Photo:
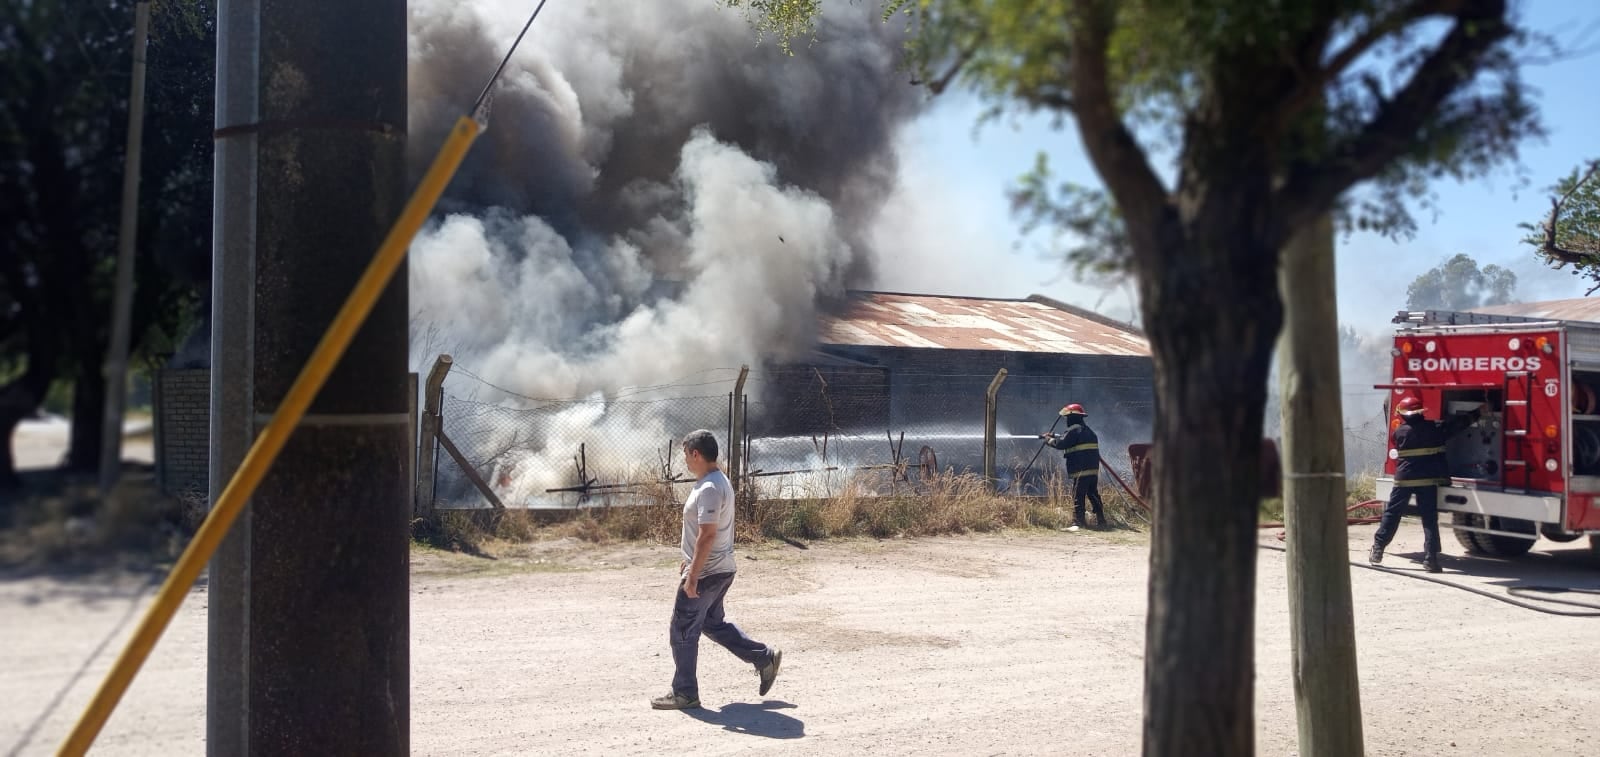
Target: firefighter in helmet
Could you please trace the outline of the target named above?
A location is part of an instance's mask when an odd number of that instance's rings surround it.
[[[1470,413],[1444,421],[1432,421],[1425,418],[1423,401],[1415,397],[1405,397],[1398,402],[1396,408],[1400,420],[1392,435],[1397,463],[1393,489],[1374,539],[1368,562],[1375,565],[1381,563],[1385,549],[1394,537],[1404,509],[1414,495],[1424,531],[1424,568],[1431,573],[1442,572],[1439,564],[1440,544],[1437,519],[1438,487],[1449,485],[1450,479],[1445,453],[1447,441],[1476,422],[1483,412],[1481,407]]]
[[[1087,413],[1081,405],[1073,403],[1066,406],[1059,413],[1066,418],[1067,428],[1063,434],[1043,433],[1039,436],[1051,447],[1063,451],[1068,475],[1074,482],[1074,524],[1079,527],[1086,527],[1085,500],[1092,504],[1098,528],[1107,525],[1098,489],[1098,472],[1100,465],[1097,435],[1085,422]]]

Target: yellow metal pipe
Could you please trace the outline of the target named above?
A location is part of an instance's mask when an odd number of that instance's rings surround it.
[[[404,258],[413,239],[453,177],[480,130],[479,123],[463,115],[455,126],[378,250],[263,431],[257,437],[239,467],[161,587],[153,603],[57,754],[69,757],[79,757],[87,752],[194,584],[328,378]]]

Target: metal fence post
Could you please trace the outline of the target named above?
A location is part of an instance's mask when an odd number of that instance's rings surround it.
[[[417,481],[416,477],[419,443],[418,413],[420,409],[418,404],[419,374],[415,372],[408,372],[407,377],[408,434],[410,443],[406,463],[405,477],[410,509],[415,517],[417,496]]]
[[[414,499],[414,514],[421,519],[431,519],[433,515],[437,435],[442,425],[441,411],[443,383],[453,363],[451,356],[442,353],[437,359],[426,380],[423,414],[421,418],[417,461],[415,466],[417,483]]]
[[[736,492],[743,473],[743,441],[745,434],[745,413],[744,390],[749,371],[748,365],[742,365],[735,385],[732,403],[731,427],[727,446],[729,450],[729,471],[732,475],[732,483]]]
[[[1001,368],[987,387],[985,398],[985,411],[983,456],[984,476],[987,483],[992,486],[996,481],[997,413],[997,394],[1007,375],[1007,369]]]

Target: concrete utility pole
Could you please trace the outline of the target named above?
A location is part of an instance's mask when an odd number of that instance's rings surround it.
[[[145,86],[146,55],[150,2],[143,0],[136,5],[129,112],[119,231],[119,242],[113,301],[111,335],[104,369],[106,380],[100,463],[100,490],[103,497],[108,496],[120,476],[129,346],[131,339],[131,313],[133,300]]]
[[[207,748],[212,755],[348,754],[403,755],[409,751],[408,525],[409,520],[406,275],[400,270],[214,560],[210,574]],[[256,432],[273,412],[402,207],[406,189],[406,3],[400,0],[221,0],[218,9],[215,226],[213,287],[211,489],[214,500],[237,467]]]
[[[1347,541],[1346,489],[1335,276],[1335,241],[1331,218],[1323,216],[1317,223],[1300,231],[1283,251],[1279,282],[1285,305],[1284,329],[1279,345],[1285,478],[1284,494],[1292,660],[1298,720],[1299,753],[1305,757],[1359,757],[1364,752]]]

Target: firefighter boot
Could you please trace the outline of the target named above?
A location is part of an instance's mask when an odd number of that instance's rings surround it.
[[[1442,571],[1438,555],[1430,553],[1424,555],[1423,563],[1425,571],[1429,573],[1441,573]]]
[[[1082,529],[1087,529],[1087,523],[1085,515],[1080,513],[1074,514],[1073,522],[1073,526]]]
[[[1377,565],[1381,564],[1384,554],[1383,548],[1375,544],[1371,549],[1369,556],[1369,564],[1373,565]]]

